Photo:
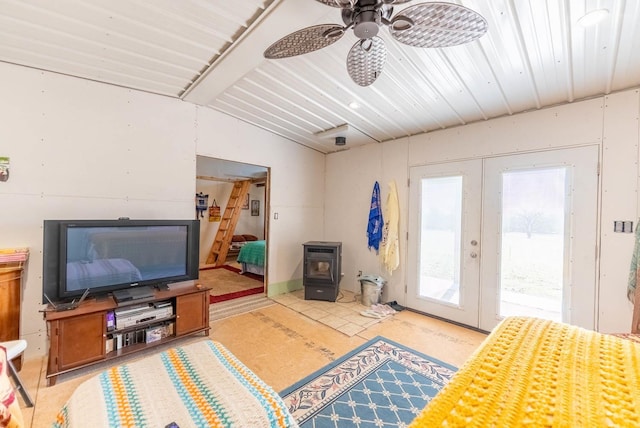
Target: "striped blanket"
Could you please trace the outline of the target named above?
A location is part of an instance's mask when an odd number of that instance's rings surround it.
[[[114,367],[84,382],[77,388],[58,414],[53,427],[164,427],[174,423],[179,428],[194,427],[293,427],[297,426],[278,394],[245,366],[221,344],[210,340],[204,340],[149,356],[132,363]]]

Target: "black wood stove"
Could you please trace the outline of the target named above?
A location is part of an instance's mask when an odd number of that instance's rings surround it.
[[[339,285],[341,278],[341,242],[310,241],[303,244],[304,252],[303,282],[305,293],[305,300],[313,300],[336,301],[338,295]]]

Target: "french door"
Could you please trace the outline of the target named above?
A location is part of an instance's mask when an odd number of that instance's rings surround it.
[[[506,315],[524,315],[557,320],[588,328],[594,328],[596,272],[597,184],[598,148],[594,146],[444,163],[410,168],[410,197],[407,305],[411,308],[485,330],[490,330]]]
[[[480,234],[482,160],[473,160],[410,168],[410,200],[408,269],[407,306],[412,308],[471,326],[477,326],[479,310],[479,264]]]

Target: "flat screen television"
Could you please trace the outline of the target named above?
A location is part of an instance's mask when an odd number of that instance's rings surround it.
[[[81,296],[88,288],[91,295],[101,295],[131,287],[165,286],[174,282],[198,279],[199,264],[199,220],[136,220],[122,219],[118,220],[44,220],[43,267],[43,303],[47,302],[45,294],[54,301],[65,301]]]

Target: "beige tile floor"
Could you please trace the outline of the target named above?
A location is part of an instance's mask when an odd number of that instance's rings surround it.
[[[337,330],[325,323],[313,319],[282,304],[276,304],[239,315],[212,322],[209,337],[222,343],[252,370],[277,391],[281,390],[328,364],[375,336],[383,336],[453,365],[460,367],[486,336],[474,331],[404,310],[381,322],[377,322],[350,336]],[[25,360],[21,375],[35,402],[35,408],[23,409],[27,426],[36,427],[48,427],[55,419],[56,413],[82,381],[103,370],[104,366],[86,369],[72,377],[59,377],[56,385],[47,387],[45,378],[46,358]],[[336,308],[342,307],[339,303],[327,303]],[[201,340],[203,336],[184,340]]]
[[[315,300],[304,300],[304,290],[298,290],[293,292],[273,297],[273,300],[310,318],[335,329],[348,336],[353,336],[376,324],[389,318],[390,316],[380,319],[363,316],[361,313],[370,308],[360,303],[359,296],[349,291],[345,291],[341,290],[336,302],[331,302]]]

